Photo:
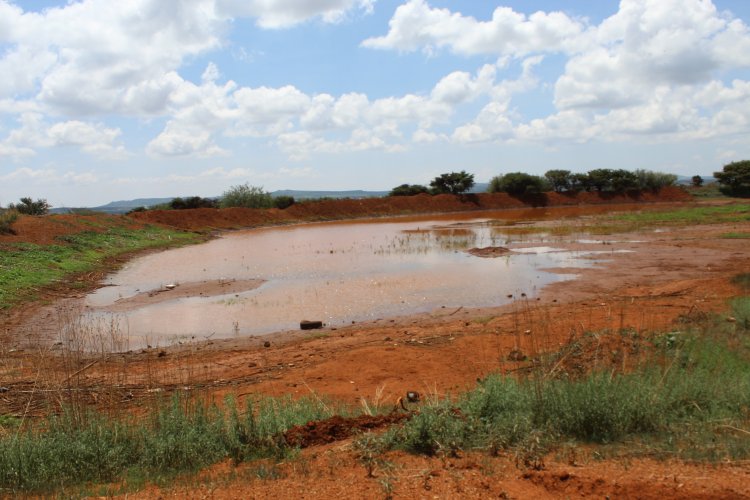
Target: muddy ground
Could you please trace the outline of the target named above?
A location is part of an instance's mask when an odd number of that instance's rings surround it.
[[[219,401],[229,393],[242,400],[260,395],[307,395],[356,406],[391,408],[410,390],[429,398],[457,394],[491,373],[522,373],[539,353],[556,351],[588,332],[619,331],[628,327],[642,334],[679,328],[684,320],[726,310],[727,299],[744,293],[729,281],[736,273],[750,270],[747,241],[719,238],[726,232],[750,232],[750,223],[735,223],[602,237],[607,248],[629,241],[634,253],[616,254],[596,268],[578,270],[579,279],[549,285],[538,298],[515,297],[512,304],[498,308],[474,309],[471,304],[437,310],[431,313],[306,332],[282,332],[268,336],[222,340],[190,339],[171,347],[74,360],[73,366],[56,344],[44,346],[13,334],[30,321],[65,322],[65,304],[75,303],[75,296],[20,308],[3,319],[2,384],[8,390],[0,394],[0,413],[42,415],[50,400],[41,389],[75,379],[80,401],[113,412],[146,410],[155,394],[184,391]],[[384,498],[390,493],[395,498],[737,498],[750,497],[750,463],[693,464],[652,460],[646,450],[624,458],[601,460],[585,446],[559,450],[544,458],[543,467],[530,467],[513,456],[468,452],[456,457],[419,457],[394,452],[387,455],[388,468],[376,469],[372,478],[351,445],[351,437],[344,432],[329,443],[306,446],[298,457],[283,463],[218,464],[201,474],[164,489],[151,487],[135,495],[145,497],[276,498]],[[631,360],[622,335],[601,335],[591,350],[569,358],[553,369],[584,372],[594,367],[626,367]]]

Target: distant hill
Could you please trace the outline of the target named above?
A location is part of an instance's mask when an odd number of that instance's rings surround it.
[[[101,206],[73,208],[71,207],[58,207],[50,209],[50,213],[68,213],[80,211],[91,211],[114,214],[122,214],[139,207],[150,207],[170,202],[174,197],[167,198],[142,198],[130,200],[126,200],[114,201]],[[388,195],[390,191],[370,191],[360,190],[338,191],[316,191],[294,190],[278,190],[270,193],[273,197],[280,196],[291,196],[298,200],[318,198],[351,198],[355,199],[379,197],[383,197]],[[489,183],[476,183],[471,192],[474,193],[486,192]]]

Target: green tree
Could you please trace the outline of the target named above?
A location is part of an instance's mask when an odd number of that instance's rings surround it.
[[[26,215],[46,215],[51,207],[47,202],[46,199],[39,199],[34,201],[29,197],[22,197],[19,204],[9,204],[8,209],[17,211],[18,213]]]
[[[488,189],[489,193],[504,192],[516,196],[534,194],[538,194],[548,190],[549,186],[545,179],[541,177],[521,172],[513,172],[493,177],[490,181]]]
[[[589,175],[586,173],[577,173],[571,175],[570,179],[571,185],[571,189],[575,191],[579,191],[584,190],[588,192],[593,188]]]
[[[703,180],[702,176],[698,175],[694,175],[691,180],[692,186],[696,187],[700,187],[702,186],[704,181]]]
[[[588,172],[588,176],[590,185],[598,191],[600,192],[612,189],[611,188],[612,176],[613,171],[610,169],[595,169]]]
[[[622,193],[631,190],[639,189],[639,185],[638,178],[635,173],[623,169],[611,170],[610,186],[613,192]]]
[[[217,208],[219,203],[215,200],[210,198],[202,198],[198,196],[195,196],[184,199],[179,197],[175,198],[168,204],[171,209],[184,209],[207,208]]]
[[[421,185],[415,185],[403,184],[394,188],[390,191],[389,196],[410,196],[414,195],[428,192],[428,187]]]
[[[571,188],[571,172],[568,170],[553,169],[546,172],[544,176],[555,191],[560,192],[568,190]]]
[[[264,191],[262,187],[251,186],[247,183],[233,186],[223,193],[219,203],[221,208],[237,207],[254,208],[269,208],[273,207],[273,199],[271,195]]]
[[[743,160],[726,164],[721,172],[716,172],[713,174],[721,186],[720,191],[729,196],[733,196],[746,197],[750,196],[750,160]]]
[[[474,178],[473,174],[469,174],[463,171],[442,174],[431,181],[430,185],[434,194],[461,194],[471,189],[474,185]]]

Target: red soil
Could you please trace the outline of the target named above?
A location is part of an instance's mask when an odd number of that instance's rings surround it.
[[[511,359],[515,350],[529,357],[565,349],[573,341],[582,341],[585,332],[630,329],[641,334],[682,328],[683,323],[726,308],[727,299],[744,293],[730,278],[750,267],[745,241],[719,238],[724,232],[750,232],[749,222],[616,236],[640,241],[637,252],[613,255],[605,265],[583,270],[577,280],[551,285],[535,301],[520,297],[510,306],[485,309],[462,308],[309,332],[287,332],[261,338],[194,341],[164,349],[152,349],[81,362],[72,369],[57,354],[20,337],[34,321],[53,321],[61,303],[48,307],[37,306],[12,320],[0,318],[1,385],[9,389],[0,396],[0,414],[41,415],[59,392],[37,392],[34,388],[54,387],[74,375],[79,401],[114,413],[147,411],[155,394],[189,390],[220,402],[225,395],[254,399],[264,395],[314,396],[338,403],[392,409],[407,391],[418,391],[427,397],[441,397],[470,388],[480,379],[494,373],[523,373],[530,363]],[[750,464],[734,461],[712,465],[650,460],[648,450],[637,450],[625,458],[601,460],[586,446],[563,448],[537,462],[520,457],[476,452],[426,457],[390,452],[373,463],[352,445],[351,434],[407,417],[409,413],[396,412],[384,418],[337,419],[311,423],[289,431],[286,438],[306,447],[297,458],[280,462],[222,463],[171,487],[144,489],[136,497],[287,498],[566,498],[750,498]],[[296,205],[284,211],[222,210],[153,211],[134,215],[139,223],[173,224],[184,229],[226,228],[370,214],[385,215],[449,210],[456,211],[516,206],[519,201],[503,195],[477,195],[477,201],[423,196],[385,200],[348,200]],[[622,370],[638,359],[633,339],[618,335],[601,335],[578,351],[566,355],[554,369],[575,375],[595,367]],[[44,223],[53,217],[31,222],[20,219],[16,238],[41,239]],[[586,192],[575,199],[551,193],[549,199],[574,203],[607,201]],[[685,200],[682,190],[666,190],[662,199]],[[642,201],[659,201],[649,194]]]

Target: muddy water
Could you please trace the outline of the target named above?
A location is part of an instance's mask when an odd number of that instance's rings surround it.
[[[164,344],[185,338],[213,338],[260,334],[297,328],[301,319],[320,320],[332,326],[433,310],[442,307],[476,307],[501,305],[524,293],[531,297],[548,283],[575,278],[573,273],[557,274],[544,270],[592,266],[596,251],[567,251],[556,247],[544,237],[511,234],[519,219],[544,218],[544,210],[516,212],[505,211],[478,215],[403,219],[387,221],[312,224],[232,232],[204,244],[141,257],[106,279],[106,286],[86,298],[87,314],[93,318],[115,314],[130,336],[130,345]],[[481,258],[466,253],[467,248],[506,246],[513,251],[496,258]],[[170,299],[167,292],[189,286],[195,293]],[[133,297],[159,296],[153,303],[134,301]],[[216,283],[235,286],[208,286]],[[200,283],[208,284],[202,292]]]

